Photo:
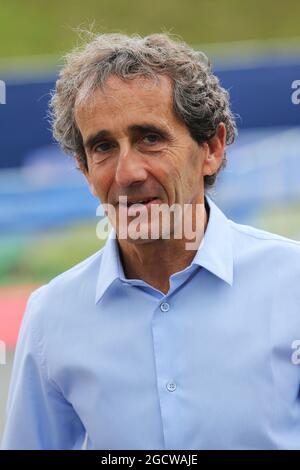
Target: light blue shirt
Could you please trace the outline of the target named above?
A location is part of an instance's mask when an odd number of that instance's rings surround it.
[[[18,341],[7,408],[7,420],[2,447],[10,449],[115,449],[300,449],[300,366],[293,343],[300,338],[300,243],[247,226],[232,223],[209,198],[210,214],[204,239],[190,266],[170,277],[170,290],[166,295],[140,280],[126,280],[121,264],[116,240],[111,236],[103,249],[34,292],[29,300]]]

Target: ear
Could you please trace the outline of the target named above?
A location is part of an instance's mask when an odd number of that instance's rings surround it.
[[[226,128],[223,122],[218,125],[216,133],[206,144],[206,153],[203,164],[202,171],[203,176],[215,174],[221,166],[224,156],[226,141]]]
[[[98,197],[98,196],[93,183],[92,183],[88,169],[86,168],[81,159],[77,156],[76,157],[77,163],[78,167],[77,167],[81,172],[87,181],[90,191],[97,199]]]

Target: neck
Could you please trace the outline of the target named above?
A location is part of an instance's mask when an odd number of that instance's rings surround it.
[[[129,279],[141,279],[155,288],[166,294],[169,289],[169,279],[171,275],[184,269],[190,265],[198,249],[204,235],[208,220],[207,211],[203,204],[204,209],[202,212],[204,219],[201,225],[202,228],[201,233],[197,233],[197,242],[193,244],[193,249],[186,249],[186,245],[192,241],[184,237],[180,239],[175,238],[154,240],[138,244],[123,239],[118,240],[120,255],[125,275]],[[193,230],[196,231],[195,221],[196,203],[193,207]]]

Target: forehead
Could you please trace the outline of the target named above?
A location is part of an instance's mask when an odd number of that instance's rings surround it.
[[[75,116],[77,123],[82,131],[95,125],[104,127],[121,125],[131,125],[136,124],[139,119],[143,121],[147,120],[169,126],[179,122],[173,110],[173,101],[172,84],[171,79],[165,76],[160,76],[158,80],[143,78],[137,78],[130,80],[123,80],[115,76],[110,76],[103,88],[99,88],[94,92],[92,96],[75,107]]]

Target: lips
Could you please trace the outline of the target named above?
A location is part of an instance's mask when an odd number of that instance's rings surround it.
[[[119,205],[123,206],[124,207],[128,207],[128,208],[136,204],[141,204],[146,206],[148,204],[155,201],[159,201],[158,200],[156,196],[152,197],[152,196],[144,196],[140,197],[132,198],[127,198],[127,201],[125,196],[121,198],[125,200],[119,200]]]
[[[137,217],[142,214],[139,209],[141,207],[146,210],[148,214],[151,212],[151,206],[156,205],[162,204],[162,200],[156,197],[152,197],[148,196],[149,197],[139,197],[133,198],[131,197],[127,199],[127,201],[125,197],[120,197],[118,205],[121,211],[125,211],[128,217]]]
[[[132,201],[128,201],[127,203],[127,207],[130,207],[135,204],[141,204],[145,205],[154,200],[158,198],[154,197],[151,197],[149,198],[150,197],[142,199]]]

